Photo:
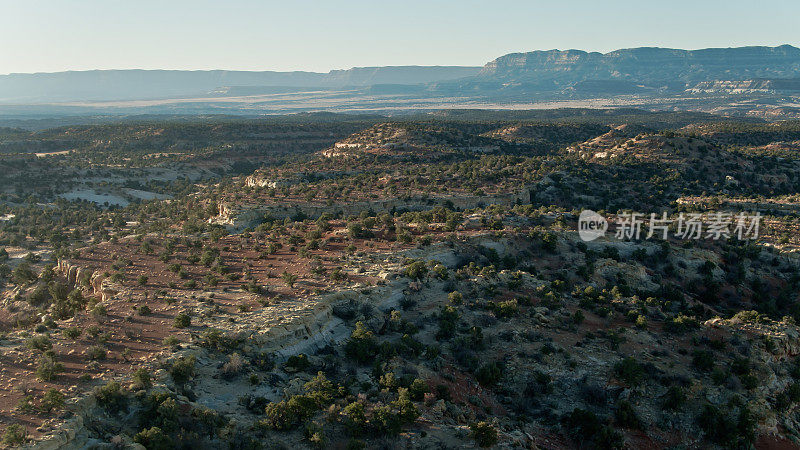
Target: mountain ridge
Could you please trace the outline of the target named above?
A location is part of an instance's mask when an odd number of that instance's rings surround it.
[[[326,72],[303,72],[204,70],[191,71],[131,69],[0,75],[0,106],[4,114],[175,113],[205,114],[212,113],[281,113],[311,111],[402,111],[483,104],[505,108],[509,105],[572,101],[575,106],[598,103],[602,105],[637,105],[656,109],[680,107],[704,111],[733,111],[744,114],[799,114],[800,48],[786,44],[778,46],[753,46],[689,50],[655,47],[636,47],[603,53],[578,50],[541,50],[503,55],[482,66],[404,66],[358,67]]]
[[[642,47],[616,50],[608,53],[590,52],[579,50],[549,50],[507,54],[487,63],[477,76],[478,80],[507,81],[550,81],[557,78],[558,84],[594,79],[620,79],[647,82],[660,82],[679,81],[684,83],[710,81],[714,79],[741,80],[753,78],[793,78],[800,75],[800,49],[786,44],[775,47],[757,46],[687,50],[656,47]]]

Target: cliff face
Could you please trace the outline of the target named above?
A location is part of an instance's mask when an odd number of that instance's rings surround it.
[[[483,81],[512,82],[543,84],[567,85],[586,80],[623,80],[632,81],[655,87],[694,83],[713,80],[747,80],[757,78],[792,78],[800,76],[800,49],[787,45],[776,47],[717,48],[698,50],[684,50],[650,47],[618,50],[604,54],[594,52],[590,53],[578,50],[553,50],[511,54],[503,56],[487,64],[476,79]]]
[[[105,276],[101,273],[88,268],[75,265],[64,259],[59,259],[56,269],[59,272],[67,279],[68,284],[73,285],[77,287],[83,284],[88,288],[91,294],[99,296],[101,301],[107,301],[115,292],[104,285]]]

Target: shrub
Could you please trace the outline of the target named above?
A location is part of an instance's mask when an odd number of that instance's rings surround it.
[[[502,378],[503,368],[501,364],[497,362],[491,362],[480,367],[476,373],[476,378],[481,385],[488,386],[494,385]]]
[[[642,425],[640,420],[630,402],[622,400],[617,403],[617,406],[615,412],[615,419],[618,424],[623,427],[636,429],[640,429]]]
[[[463,301],[463,297],[461,293],[456,291],[457,292],[452,292],[448,294],[448,300],[450,304],[455,305],[461,305]]]
[[[174,444],[171,438],[159,427],[153,427],[139,431],[134,437],[134,442],[140,444],[149,450],[168,450],[174,448]]]
[[[707,403],[697,419],[697,423],[708,439],[713,442],[729,448],[749,448],[755,438],[755,428],[756,422],[747,408],[743,406],[737,409],[733,409],[723,410]]]
[[[92,316],[99,319],[104,317],[107,316],[107,308],[102,304],[98,304],[93,307],[91,311]]]
[[[361,238],[365,234],[361,224],[356,222],[355,222],[348,224],[348,233],[351,238]]]
[[[502,301],[498,303],[492,308],[494,313],[496,317],[503,319],[511,318],[517,314],[519,309],[518,307],[518,303],[516,299],[510,299],[512,300]]]
[[[134,372],[132,376],[134,383],[134,387],[138,389],[142,389],[146,390],[151,388],[152,386],[151,376],[148,370],[142,367],[140,367]]]
[[[287,368],[299,371],[304,371],[310,367],[310,362],[308,361],[308,357],[304,354],[300,354],[296,355],[293,355],[288,358],[285,364]]]
[[[470,425],[471,435],[479,447],[486,448],[496,445],[498,441],[498,433],[495,427],[486,422],[478,422]]]
[[[712,370],[714,366],[714,355],[711,351],[703,350],[696,350],[693,353],[692,365],[699,370],[707,372]]]
[[[669,332],[676,333],[682,333],[691,329],[699,327],[699,322],[693,317],[688,316],[681,314],[677,316],[664,322],[664,329]]]
[[[173,336],[167,336],[163,339],[162,343],[165,347],[169,347],[172,348],[177,347],[180,343],[180,341],[177,337]]]
[[[37,350],[41,352],[44,352],[52,348],[52,344],[48,336],[43,334],[41,335],[37,335],[30,338],[26,341],[26,345],[29,349],[33,350]]]
[[[425,393],[430,392],[427,383],[423,380],[419,378],[415,378],[412,382],[409,387],[409,394],[412,400],[419,401],[423,399]]]
[[[635,386],[639,384],[643,381],[645,373],[641,366],[634,357],[627,357],[617,362],[614,366],[614,375],[621,380],[630,386]]]
[[[59,391],[54,388],[50,388],[43,396],[41,402],[41,409],[47,413],[49,413],[55,410],[59,410],[63,408],[64,404],[64,395]]]
[[[342,422],[348,430],[356,434],[360,433],[367,428],[368,422],[365,411],[365,405],[361,402],[352,402],[344,407],[340,415]]]
[[[671,386],[667,391],[665,395],[663,400],[664,408],[670,410],[678,410],[684,403],[686,399],[686,395],[683,388],[676,386]]]
[[[404,275],[414,280],[418,280],[424,277],[427,272],[427,266],[424,261],[414,261],[407,266],[404,270]]]
[[[349,339],[345,345],[345,354],[350,357],[361,363],[367,362],[373,358],[377,353],[377,345],[374,339],[373,333],[367,329],[363,322],[358,321]]]
[[[33,395],[26,395],[19,400],[14,410],[20,411],[26,413],[30,413],[34,412],[36,408],[33,403],[34,399]]]
[[[260,423],[264,427],[280,430],[289,430],[313,415],[317,411],[326,406],[331,404],[338,390],[320,371],[316,377],[304,385],[304,394],[293,396],[286,400],[268,404],[265,409],[266,418]]]
[[[59,373],[63,371],[64,368],[62,364],[57,362],[53,355],[43,355],[40,359],[36,370],[36,374],[39,380],[44,381],[53,381]]]
[[[266,417],[261,422],[262,425],[276,430],[289,430],[312,415],[318,408],[316,402],[307,395],[294,395],[287,400],[271,403],[265,408],[265,413]]]
[[[746,375],[750,373],[751,367],[750,360],[746,358],[742,357],[736,357],[731,363],[731,372],[737,375]]]
[[[11,275],[13,280],[15,284],[24,286],[38,278],[27,261],[23,261],[13,270]]]
[[[175,328],[186,328],[191,326],[191,317],[185,313],[181,313],[176,316],[173,324]]]
[[[403,426],[413,423],[419,417],[419,413],[415,406],[410,400],[407,389],[398,389],[398,400],[391,402],[387,405],[375,408],[373,412],[373,417],[371,422],[375,428],[377,432],[384,434],[395,435],[399,433]]]
[[[28,295],[28,302],[31,306],[38,307],[43,307],[49,305],[51,299],[48,290],[45,286],[40,284]]]
[[[70,326],[72,327],[65,328],[62,333],[65,337],[69,339],[76,340],[82,334],[82,330],[76,326]]]
[[[12,424],[7,427],[4,432],[2,436],[2,440],[3,444],[10,446],[18,446],[23,444],[27,439],[27,431],[23,425],[17,424]]]
[[[86,350],[86,354],[89,359],[93,361],[101,361],[107,359],[107,350],[101,346],[96,345],[90,347]]]
[[[97,402],[97,404],[109,411],[114,412],[122,411],[127,405],[127,398],[119,382],[115,381],[110,381],[103,386],[96,387],[94,391],[94,396]]]
[[[281,276],[284,282],[289,288],[293,288],[294,285],[297,281],[298,277],[296,274],[292,274],[288,272],[284,271]]]
[[[52,311],[55,316],[59,318],[64,319],[74,316],[75,312],[85,308],[88,301],[78,289],[74,289],[67,295],[66,299],[57,299],[54,304]]]
[[[456,328],[459,318],[458,310],[451,306],[443,307],[439,314],[438,322],[439,328],[435,337],[440,340],[452,338],[455,334]]]
[[[622,449],[624,443],[621,435],[617,432],[606,425],[592,412],[578,408],[576,407],[573,411],[565,416],[562,421],[565,430],[569,436],[583,446],[587,442],[593,442],[597,448],[610,449]]]
[[[244,367],[244,361],[239,353],[234,353],[229,355],[229,359],[223,365],[220,370],[222,378],[226,380],[229,380],[240,374]]]
[[[182,385],[190,381],[195,376],[195,368],[196,358],[192,355],[187,357],[181,357],[174,361],[169,370],[169,372],[174,382],[178,385]]]

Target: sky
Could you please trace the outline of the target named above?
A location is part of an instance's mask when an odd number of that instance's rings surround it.
[[[398,65],[481,65],[507,53],[554,49],[577,49],[606,52],[620,48],[654,46],[692,49],[699,48],[790,44],[800,47],[800,3],[796,0],[769,0],[758,2],[735,0],[654,1],[644,0],[483,1],[419,0],[382,1],[234,0],[0,0],[0,74],[100,69],[159,69],[300,70],[324,72],[352,67]]]

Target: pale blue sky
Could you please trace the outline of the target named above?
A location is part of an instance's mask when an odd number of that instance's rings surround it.
[[[800,2],[796,0],[776,0],[759,2],[735,0],[706,0],[658,2],[623,0],[524,1],[518,0],[477,1],[469,0],[327,1],[181,0],[0,0],[0,73],[123,68],[282,70],[304,70],[319,71],[357,66],[392,65],[481,65],[503,54],[520,51],[575,48],[604,52],[619,48],[646,46],[692,48],[791,44],[800,47]]]

